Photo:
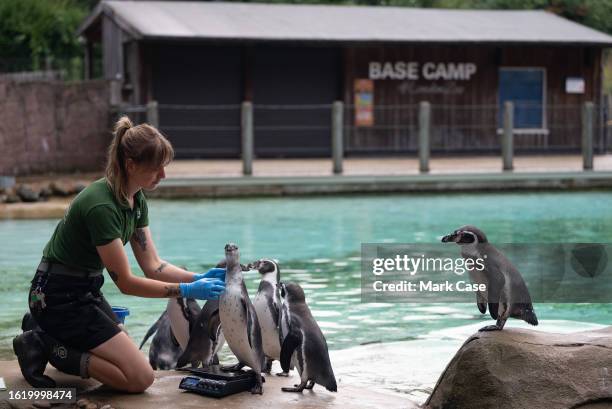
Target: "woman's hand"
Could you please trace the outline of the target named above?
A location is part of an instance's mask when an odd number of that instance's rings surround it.
[[[226,268],[213,268],[208,271],[204,273],[199,273],[194,275],[193,277],[194,277],[193,281],[195,281],[199,280],[203,278],[215,278],[220,280],[225,281]]]
[[[225,289],[225,282],[216,278],[203,278],[191,283],[180,283],[179,286],[181,298],[193,298],[202,300],[217,299],[222,294]]]

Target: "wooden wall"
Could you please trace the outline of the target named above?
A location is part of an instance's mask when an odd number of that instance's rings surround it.
[[[546,118],[549,134],[516,135],[515,148],[529,150],[574,149],[580,147],[580,109],[583,101],[599,102],[601,82],[600,73],[600,50],[579,47],[514,46],[510,47],[425,45],[421,46],[367,47],[352,47],[345,49],[344,100],[348,107],[346,120],[348,152],[396,152],[415,151],[417,147],[418,123],[418,105],[420,101],[429,101],[432,105],[432,149],[436,151],[459,152],[490,151],[499,149],[498,120],[498,87],[500,67],[545,67]],[[422,79],[414,80],[383,79],[374,81],[374,108],[375,124],[371,127],[356,127],[354,120],[354,80],[369,77],[368,69],[370,61],[383,62],[418,62],[420,67],[427,62],[469,62],[477,64],[477,71],[469,80],[435,81]],[[583,77],[586,82],[585,94],[566,94],[565,89],[565,77]]]
[[[545,69],[545,133],[515,134],[516,151],[574,151],[580,148],[582,104],[586,101],[601,102],[601,49],[576,46],[495,46],[425,45],[313,47],[305,44],[295,44],[291,47],[262,44],[214,44],[149,42],[141,44],[132,42],[115,50],[115,59],[107,61],[107,75],[117,72],[120,60],[132,85],[130,103],[144,103],[153,98],[163,104],[191,104],[196,105],[237,104],[246,99],[255,103],[256,150],[259,155],[291,155],[300,156],[327,155],[329,151],[329,112],[256,110],[258,104],[275,105],[331,104],[338,96],[346,102],[345,141],[347,154],[395,153],[416,152],[418,148],[418,103],[429,100],[432,107],[432,151],[437,152],[494,152],[500,149],[499,74],[501,67],[531,67]],[[426,80],[421,74],[418,80],[392,79],[374,80],[374,126],[355,126],[354,80],[369,78],[369,64],[373,62],[417,62],[421,71],[424,63],[473,63],[478,69],[468,80]],[[162,127],[201,126],[223,125],[232,131],[208,131],[205,138],[196,130],[168,130],[175,134],[179,148],[198,155],[239,155],[239,110],[184,113],[166,111],[159,113]],[[565,90],[566,77],[585,78],[585,94],[568,94]],[[118,41],[114,26],[110,26],[106,41]],[[295,130],[302,124],[305,130]]]

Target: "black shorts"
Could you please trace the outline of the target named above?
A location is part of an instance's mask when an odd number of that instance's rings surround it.
[[[30,308],[31,313],[40,327],[50,335],[67,346],[83,351],[88,351],[100,345],[119,333],[121,329],[118,325],[120,321],[104,297],[100,290],[104,282],[103,275],[90,278],[80,278],[37,271],[32,281],[32,285],[28,294],[28,301],[31,292],[40,284],[46,306],[42,308]]]

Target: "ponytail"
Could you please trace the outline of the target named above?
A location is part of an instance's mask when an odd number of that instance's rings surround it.
[[[133,125],[130,119],[126,116],[122,116],[115,124],[112,141],[108,149],[106,171],[106,181],[118,202],[126,205],[129,201],[127,189],[128,183],[127,160],[131,159],[138,165],[143,165],[155,169],[166,165],[173,159],[174,151],[169,141],[155,128],[147,124]]]

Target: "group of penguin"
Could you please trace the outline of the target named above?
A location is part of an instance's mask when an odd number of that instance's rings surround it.
[[[201,310],[195,299],[171,299],[166,310],[147,333],[140,347],[157,331],[150,348],[149,359],[153,369],[170,369],[183,367],[187,364],[208,366],[219,363],[217,353],[226,341],[239,362],[235,365],[221,369],[236,370],[248,365],[255,373],[256,383],[251,392],[262,394],[262,381],[261,372],[270,373],[273,360],[279,360],[283,371],[279,376],[288,376],[289,370],[296,367],[302,382],[292,388],[282,388],[283,392],[301,392],[318,384],[331,391],[337,391],[337,385],[329,357],[326,340],[306,303],[303,289],[297,283],[281,283],[279,264],[272,259],[262,259],[246,266],[240,264],[238,246],[230,243],[225,246],[225,259],[217,265],[226,268],[226,289],[218,300],[208,300]],[[483,327],[480,331],[501,331],[509,317],[521,319],[532,325],[539,325],[528,289],[519,271],[499,250],[489,243],[484,232],[474,226],[466,225],[443,237],[441,241],[455,243],[460,246],[463,259],[483,259],[485,268],[481,270],[471,269],[469,273],[472,282],[486,285],[487,290],[476,292],[476,304],[481,313],[488,311],[497,324]],[[262,278],[253,303],[249,298],[243,277],[243,271],[257,270]]]
[[[333,392],[337,391],[337,385],[329,357],[326,340],[306,303],[304,291],[297,283],[281,283],[279,263],[271,259],[261,259],[247,265],[240,264],[238,246],[230,243],[225,246],[225,258],[216,266],[226,268],[225,291],[218,300],[208,300],[201,309],[196,300],[179,298],[170,299],[166,309],[144,336],[140,349],[155,332],[149,351],[149,361],[153,369],[171,369],[183,367],[187,365],[208,367],[219,363],[217,354],[226,341],[238,361],[236,365],[221,368],[227,371],[236,371],[247,365],[253,370],[256,382],[250,392],[258,394],[263,393],[261,372],[270,373],[273,360],[280,361],[282,372],[277,376],[288,376],[290,369],[297,369],[301,382],[293,387],[282,387],[285,392],[301,392],[318,384]],[[257,293],[251,303],[244,281],[243,272],[255,270],[262,276]]]

